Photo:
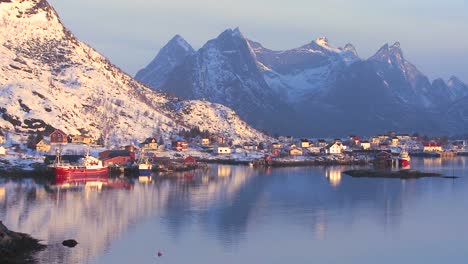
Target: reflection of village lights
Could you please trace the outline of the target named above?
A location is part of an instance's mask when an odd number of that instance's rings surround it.
[[[316,221],[314,225],[314,227],[316,238],[321,240],[325,239],[326,232],[327,228],[326,213],[324,209],[320,209],[317,213],[316,217]]]
[[[3,202],[5,198],[6,194],[6,189],[4,187],[0,187],[0,202]]]
[[[442,166],[442,159],[440,158],[424,158],[423,161],[424,166],[433,167],[437,167]]]
[[[147,183],[152,181],[152,176],[139,176],[138,180],[140,184],[141,183]]]
[[[338,186],[341,181],[342,174],[340,169],[332,168],[330,168],[326,170],[326,177],[329,181],[332,186]]]
[[[39,200],[47,198],[47,191],[46,193],[45,189],[41,188],[37,188],[36,191],[36,199]],[[1,193],[0,195],[1,197]]]
[[[227,165],[219,165],[218,168],[218,177],[227,177],[231,175],[231,166]]]
[[[96,190],[100,191],[102,189],[103,183],[104,182],[100,182],[96,181],[97,182],[86,182],[85,187],[88,190]]]
[[[209,176],[207,175],[203,175],[201,179],[202,180],[202,184],[206,185],[207,183],[208,185],[209,180]]]

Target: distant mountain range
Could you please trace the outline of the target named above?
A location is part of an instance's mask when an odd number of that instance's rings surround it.
[[[282,51],[276,51],[265,48],[259,43],[248,39],[237,29],[228,29],[196,51],[181,37],[177,35],[165,46],[148,66],[138,72],[135,78],[159,91],[164,91],[189,99],[203,99],[231,107],[255,127],[274,133],[302,136],[334,136],[350,134],[363,134],[380,133],[391,130],[432,134],[462,134],[468,127],[468,86],[454,76],[447,81],[438,78],[432,82],[411,63],[405,59],[399,43],[382,46],[373,57],[364,60],[359,57],[353,45],[349,44],[342,48],[333,48],[326,38],[319,38],[298,48]]]
[[[124,73],[92,48],[76,39],[63,25],[54,9],[44,0],[24,0],[20,1],[0,0],[0,115],[0,129],[24,134],[42,131],[49,132],[57,127],[71,134],[87,133],[97,138],[101,135],[110,142],[117,144],[125,144],[132,140],[141,140],[155,134],[169,138],[183,129],[189,129],[197,125],[202,131],[206,129],[214,133],[221,133],[234,142],[262,141],[268,139],[264,134],[252,128],[239,118],[234,111],[222,105],[199,100],[185,101],[165,93],[157,92],[143,85]],[[181,38],[176,37],[167,53],[160,56],[158,62],[164,62],[164,68],[152,67],[156,71],[149,71],[146,76],[157,78],[158,72],[165,72],[153,84],[166,83],[172,69],[167,65],[178,65],[186,59],[177,55],[195,53]]]

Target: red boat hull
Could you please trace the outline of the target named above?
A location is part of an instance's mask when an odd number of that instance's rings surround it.
[[[400,159],[399,162],[399,166],[402,167],[406,167],[410,165],[410,161],[404,159]]]
[[[56,184],[67,183],[84,183],[92,181],[108,181],[108,169],[107,167],[96,169],[75,168],[71,168],[57,167],[55,170],[55,178]]]

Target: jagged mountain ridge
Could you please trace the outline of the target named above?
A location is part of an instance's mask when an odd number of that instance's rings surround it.
[[[0,58],[1,62],[0,75],[0,111],[3,117],[0,121],[0,128],[20,132],[30,132],[59,128],[68,133],[75,134],[86,131],[97,138],[102,135],[116,143],[148,137],[157,132],[169,137],[180,129],[187,129],[195,125],[194,120],[179,110],[186,105],[206,107],[203,103],[196,101],[184,102],[175,97],[149,89],[124,73],[92,48],[76,39],[63,25],[54,9],[44,0],[0,1]],[[233,129],[217,131],[207,123],[196,121],[201,130],[207,129],[213,132],[232,133],[227,136],[236,142],[267,139],[263,134],[249,127],[245,128],[246,134],[235,133],[235,126],[240,125],[244,128],[243,122],[235,115],[228,121],[220,115],[213,115],[212,119]],[[214,110],[230,111],[223,106],[213,104]]]
[[[273,129],[277,127],[286,127],[287,120],[286,116],[290,113],[289,107],[281,101],[269,87],[262,76],[261,71],[257,65],[257,61],[250,45],[239,30],[226,30],[215,39],[209,41],[193,55],[189,56],[168,75],[166,82],[159,89],[190,99],[203,99],[225,105],[235,109],[240,116],[250,123],[261,129]]]
[[[287,115],[275,115],[275,121],[287,121],[284,126],[275,126],[270,132],[288,133],[299,136],[308,135],[327,136],[351,133],[380,133],[391,129],[405,132],[446,133],[450,129],[446,124],[458,122],[442,118],[450,105],[468,95],[468,87],[455,77],[446,82],[440,79],[432,82],[404,57],[400,43],[382,46],[373,56],[364,60],[359,57],[353,45],[348,43],[344,48],[333,48],[324,36],[298,48],[282,51],[275,51],[265,48],[259,43],[245,38],[239,29],[226,31],[217,38],[210,41],[194,54],[190,56],[170,73],[169,81],[155,88],[189,98],[202,98],[230,106],[258,128],[258,118],[245,110],[246,106],[256,105],[260,108],[270,109],[272,105],[287,105]],[[200,58],[210,50],[227,51],[218,44],[219,40],[227,31],[239,43],[247,43],[246,45],[231,47],[230,54],[243,54],[243,57],[215,56]],[[225,98],[226,90],[231,94],[235,94],[244,100],[245,104],[236,104]],[[263,105],[250,95],[254,91],[259,91],[270,96],[262,98]],[[247,62],[249,71],[245,73],[234,68],[219,65],[240,65]],[[223,77],[232,75],[243,82],[232,84]],[[202,91],[208,86],[208,93]],[[276,97],[275,101],[267,100]],[[159,67],[164,67],[162,61]],[[262,113],[268,115],[268,110]],[[220,53],[210,52],[211,55]],[[252,66],[255,61],[256,67]]]

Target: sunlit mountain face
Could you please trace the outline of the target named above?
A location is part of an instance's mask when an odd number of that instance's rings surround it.
[[[168,139],[182,129],[188,129],[197,126],[202,130],[208,130],[213,133],[221,133],[238,143],[251,141],[255,139],[266,139],[265,135],[252,128],[232,110],[222,105],[195,100],[187,101],[147,87],[126,74],[91,47],[77,39],[63,24],[53,7],[45,0],[0,1],[0,80],[0,127],[2,131],[14,131],[22,134],[42,132],[46,135],[59,128],[68,134],[80,134],[84,132],[97,139],[102,136],[109,144],[118,146],[140,141],[156,133]]]

